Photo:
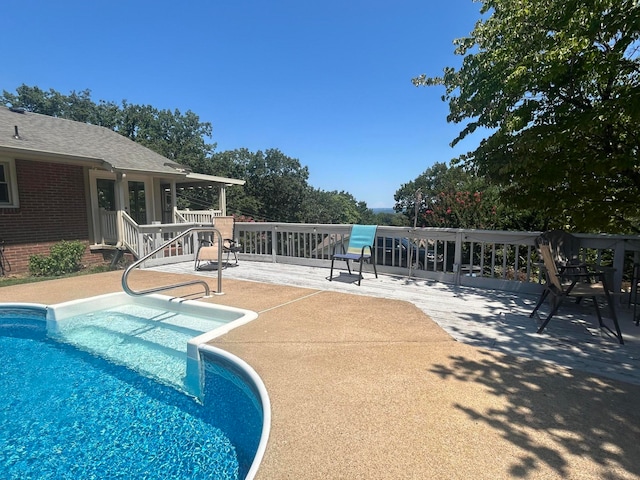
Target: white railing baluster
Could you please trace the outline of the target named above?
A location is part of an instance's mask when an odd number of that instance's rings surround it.
[[[408,275],[408,258],[403,258],[402,250],[394,248],[387,254],[385,247],[385,239],[407,239],[425,249],[423,270],[412,269],[412,275],[449,283],[500,289],[537,290],[541,281],[534,241],[542,232],[515,232],[430,228],[409,229],[405,227],[378,226],[376,253],[380,271],[401,275]],[[328,266],[334,249],[344,243],[351,225],[273,223],[269,222],[235,222],[235,235],[242,246],[240,257],[250,260],[293,263],[316,266]],[[105,242],[121,228],[124,245],[141,255],[152,246],[144,246],[151,237],[170,238],[194,224],[208,224],[219,212],[211,210],[194,212],[180,210],[176,216],[181,223],[139,226],[126,214],[116,218],[115,212],[101,211],[101,233]],[[623,277],[629,277],[634,259],[640,258],[640,236],[626,236],[575,234],[581,245],[581,258],[611,268],[614,289],[621,290]],[[192,237],[183,239],[152,258],[149,262],[171,262],[192,259],[197,248]],[[141,239],[137,232],[146,233]]]

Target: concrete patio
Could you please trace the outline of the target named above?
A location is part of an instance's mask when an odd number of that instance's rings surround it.
[[[619,308],[626,345],[618,345],[614,338],[595,329],[590,310],[568,310],[540,335],[536,334],[537,320],[528,318],[536,297],[491,292],[385,275],[377,279],[367,271],[361,287],[352,283],[355,277],[343,275],[328,283],[328,269],[243,261],[223,271],[223,294],[202,300],[252,309],[259,313],[258,319],[216,340],[215,344],[243,358],[261,375],[272,399],[272,432],[258,479],[453,478],[636,478],[640,476],[639,334],[625,307]],[[0,289],[0,302],[21,301],[51,303],[120,290],[121,271]],[[130,281],[135,290],[180,281],[194,273],[192,262],[134,272]],[[216,270],[196,272],[215,289]]]
[[[535,359],[640,385],[640,327],[636,327],[632,320],[632,309],[625,304],[616,308],[625,343],[622,347],[610,333],[597,327],[597,320],[593,306],[588,302],[583,307],[566,302],[542,334],[535,333],[541,322],[539,318],[528,318],[539,297],[533,295],[453,286],[427,280],[380,274],[376,280],[371,269],[363,274],[364,278],[360,286],[356,285],[357,275],[350,276],[346,270],[336,270],[332,283],[328,281],[329,269],[259,262],[241,262],[223,270],[223,279],[233,279],[292,286],[406,301],[414,304],[456,340],[466,344],[527,358]],[[190,273],[217,280],[217,270],[214,266],[195,272],[191,262],[158,267],[151,270],[181,274]],[[606,307],[602,309],[606,325],[613,326]],[[546,317],[549,310],[543,306],[542,315]]]

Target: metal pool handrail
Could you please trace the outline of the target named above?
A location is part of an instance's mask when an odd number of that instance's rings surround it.
[[[193,232],[210,232],[216,234],[218,238],[219,245],[222,245],[222,236],[218,229],[208,226],[200,226],[198,227],[192,227],[179,234],[161,245],[133,263],[124,271],[122,278],[122,285],[123,289],[128,295],[135,296],[140,296],[144,295],[186,286],[199,284],[203,285],[205,292],[205,297],[211,297],[210,288],[206,281],[202,280],[195,280],[137,291],[130,288],[128,284],[128,277],[131,272],[146,260],[179,239]],[[222,270],[220,267],[222,264],[222,248],[218,248],[218,282],[216,294],[222,295]]]

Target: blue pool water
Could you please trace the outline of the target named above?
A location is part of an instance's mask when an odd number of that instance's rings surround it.
[[[43,312],[36,309],[0,309],[0,479],[144,478],[148,479],[195,478],[236,479],[245,477],[255,455],[262,426],[262,413],[254,393],[231,368],[208,362],[203,363],[205,372],[203,404],[199,403],[187,395],[71,345],[57,342],[47,335]]]

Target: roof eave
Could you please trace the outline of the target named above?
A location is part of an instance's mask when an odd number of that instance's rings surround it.
[[[55,152],[36,150],[25,148],[6,146],[0,146],[0,154],[10,155],[10,156],[26,160],[45,161],[57,163],[63,163],[101,168],[105,170],[113,170],[113,166],[108,162],[102,159],[67,154],[63,154]]]

